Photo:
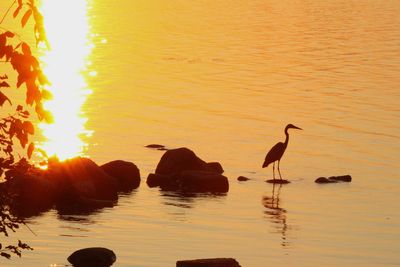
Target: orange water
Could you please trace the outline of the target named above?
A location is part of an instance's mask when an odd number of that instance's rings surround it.
[[[396,1],[205,1],[112,1],[98,0],[91,2],[92,8],[88,13],[96,46],[89,57],[98,76],[85,78],[92,92],[83,109],[88,119],[87,128],[93,131],[87,154],[100,164],[117,158],[132,161],[141,169],[142,184],[136,191],[120,198],[118,206],[87,216],[63,216],[51,211],[30,220],[37,237],[23,229],[16,234],[36,249],[21,258],[5,262],[7,266],[41,266],[66,263],[67,256],[76,249],[89,246],[104,246],[115,250],[118,259],[115,266],[174,266],[176,260],[211,257],[234,257],[244,266],[400,266],[400,178],[398,173],[400,153],[400,3]],[[226,196],[214,197],[181,198],[146,186],[145,177],[154,170],[163,152],[143,148],[149,143],[159,143],[171,148],[186,146],[191,148],[204,160],[221,162],[230,181],[230,191]],[[284,140],[283,129],[289,122],[301,127],[305,131],[291,131],[290,143],[281,163],[282,174],[293,183],[275,188],[275,197],[279,192],[279,207],[271,204],[272,186],[263,181],[271,177],[272,169],[261,169],[265,154],[276,142]],[[351,173],[354,182],[348,184],[318,185],[313,182],[316,177]],[[240,175],[251,177],[251,181],[240,183],[235,180]]]

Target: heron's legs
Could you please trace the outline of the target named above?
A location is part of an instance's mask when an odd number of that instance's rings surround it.
[[[275,162],[273,162],[273,178],[275,181]]]
[[[278,160],[278,172],[281,180],[282,180],[282,176],[281,175],[279,166],[280,164],[280,160]]]

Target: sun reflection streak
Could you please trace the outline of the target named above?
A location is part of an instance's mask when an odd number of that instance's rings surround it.
[[[81,137],[90,135],[90,132],[85,129],[85,124],[87,120],[83,115],[81,108],[87,97],[91,92],[87,87],[83,72],[87,71],[85,61],[91,52],[92,45],[89,39],[90,31],[87,16],[88,5],[86,0],[73,0],[69,1],[61,0],[43,0],[40,8],[44,17],[45,29],[50,46],[50,50],[44,52],[41,61],[43,65],[43,71],[51,83],[50,87],[46,89],[52,93],[52,99],[45,102],[44,107],[52,113],[54,121],[52,124],[40,123],[39,127],[47,140],[38,146],[50,156],[57,156],[61,161],[82,154],[86,146]]]

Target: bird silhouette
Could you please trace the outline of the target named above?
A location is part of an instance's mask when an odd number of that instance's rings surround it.
[[[281,181],[282,179],[279,166],[280,162],[280,161],[287,147],[289,139],[289,135],[288,130],[291,129],[297,129],[302,130],[302,129],[292,124],[288,124],[285,128],[284,133],[285,131],[286,138],[284,143],[280,142],[273,146],[270,151],[266,154],[265,160],[262,166],[264,168],[268,167],[269,163],[273,163],[273,178],[275,181],[275,162],[278,161],[278,170]]]

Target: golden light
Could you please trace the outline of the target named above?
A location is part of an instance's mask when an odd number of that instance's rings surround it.
[[[83,72],[87,71],[85,62],[92,49],[92,45],[89,40],[90,32],[86,11],[87,13],[88,8],[86,0],[43,0],[40,9],[44,17],[45,29],[50,47],[50,51],[43,51],[44,55],[40,58],[43,65],[43,70],[51,84],[47,90],[52,93],[52,99],[45,102],[44,107],[52,113],[54,121],[52,124],[40,123],[39,127],[47,140],[38,146],[50,156],[57,156],[61,161],[82,154],[86,145],[81,138],[85,135],[90,135],[90,132],[85,129],[85,123],[87,120],[83,115],[81,108],[87,97],[91,92],[87,87]],[[91,75],[96,72],[91,72]]]

